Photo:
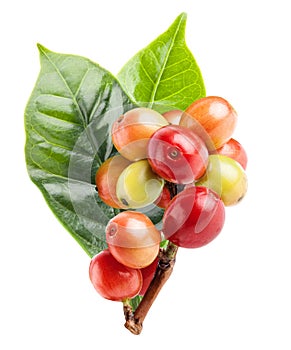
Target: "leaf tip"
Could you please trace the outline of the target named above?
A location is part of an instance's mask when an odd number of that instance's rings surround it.
[[[188,19],[187,18],[187,13],[186,12],[183,12],[177,17],[184,20]]]
[[[37,47],[40,53],[48,52],[49,50],[45,47],[39,43],[37,43]]]
[[[175,22],[182,23],[186,23],[187,19],[187,14],[186,12],[182,12],[176,19]]]
[[[181,32],[185,32],[187,18],[187,14],[186,12],[182,12],[179,16],[178,15],[173,23],[172,22],[171,28],[180,28]]]

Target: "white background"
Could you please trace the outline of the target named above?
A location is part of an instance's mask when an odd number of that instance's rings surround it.
[[[61,349],[150,349],[182,347],[186,349],[209,350],[270,349],[291,350],[291,296],[290,153],[290,46],[291,31],[289,1],[177,0],[116,1],[110,0],[96,1],[85,0],[15,1],[2,1],[0,7],[1,62],[0,67],[1,111],[1,175],[0,308],[0,348],[4,350],[28,349],[32,350]],[[88,278],[89,258],[51,213],[38,189],[31,182],[26,171],[24,156],[25,136],[23,122],[24,109],[39,72],[39,59],[35,43],[39,42],[53,51],[78,54],[89,58],[116,74],[129,58],[163,32],[181,12],[188,12],[186,35],[188,45],[198,61],[204,77],[208,95],[220,95],[231,102],[239,114],[239,122],[234,136],[245,146],[249,156],[248,174],[249,188],[246,198],[236,207],[227,208],[225,229],[213,243],[199,250],[179,250],[174,273],[162,291],[145,320],[143,333],[137,337],[125,330],[121,304],[101,299],[93,289]]]

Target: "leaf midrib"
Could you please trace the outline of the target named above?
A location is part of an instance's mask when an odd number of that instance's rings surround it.
[[[149,108],[152,108],[155,101],[155,97],[163,74],[171,52],[173,48],[174,44],[176,40],[177,35],[180,29],[181,23],[183,19],[184,18],[181,18],[178,26],[177,27],[172,40],[171,39],[171,44],[165,59],[162,67],[158,76],[158,78],[156,82],[152,91],[149,106]]]

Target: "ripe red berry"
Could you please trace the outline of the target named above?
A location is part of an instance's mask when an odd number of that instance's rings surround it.
[[[157,200],[154,203],[159,207],[163,209],[165,209],[171,200],[171,194],[167,186],[165,185],[164,185],[161,193]]]
[[[192,186],[184,190],[174,197],[165,211],[163,219],[163,228],[162,230],[165,237],[167,239],[178,246],[188,248],[195,248],[203,246],[212,241],[220,232],[224,224],[225,215],[225,211],[223,203],[217,194],[213,191],[205,187],[196,187]]]
[[[170,182],[184,184],[190,183],[201,177],[204,173],[207,167],[208,151],[203,141],[192,131],[184,127],[176,125],[169,125],[159,129],[153,134],[148,143],[148,160],[153,170],[161,177]]]
[[[91,259],[89,270],[89,276],[92,283],[97,292],[104,298],[114,301],[122,301],[128,298],[132,298],[139,294],[143,284],[142,275],[140,270],[127,267],[118,262],[111,254],[108,250],[104,250]]]
[[[158,265],[159,260],[157,257],[150,265],[140,270],[142,274],[143,280],[143,284],[140,292],[138,294],[143,296],[147,290],[154,276]]]
[[[227,156],[233,159],[239,163],[243,168],[245,170],[247,165],[247,161],[248,161],[246,152],[242,145],[237,141],[232,138],[220,148],[210,153],[215,154],[217,154]]]

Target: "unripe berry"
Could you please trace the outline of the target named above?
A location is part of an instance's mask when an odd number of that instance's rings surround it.
[[[118,199],[116,195],[116,189],[117,181],[121,172],[128,166],[131,162],[120,155],[115,156],[110,158],[105,161],[99,168],[96,173],[95,179],[96,187],[97,188],[99,197],[103,200],[103,202],[110,206],[114,208],[127,208],[127,206],[124,206]]]
[[[147,144],[150,137],[157,129],[168,124],[167,120],[162,115],[155,111],[148,108],[136,108],[127,112],[116,120],[112,128],[112,141],[119,153],[131,161],[135,161],[146,158],[147,154]]]
[[[171,124],[175,125],[179,125],[182,113],[184,112],[180,110],[170,110],[170,111],[163,113],[163,117]]]
[[[161,238],[160,233],[150,219],[145,214],[135,211],[129,211],[129,210],[120,213],[110,220],[106,228],[106,242],[111,253],[118,261],[126,266],[134,268],[143,268],[151,264],[158,255]]]
[[[205,142],[211,151],[220,147],[230,139],[237,123],[237,114],[233,107],[223,98],[215,96],[209,96],[195,101],[186,109],[181,118],[180,125],[190,128],[198,134]]]
[[[240,164],[233,159],[226,156],[220,155],[209,155],[209,161],[208,168],[205,174],[196,184],[200,186],[205,186],[213,190],[219,195],[226,206],[234,205],[240,201],[244,196],[247,190],[247,177],[243,169]]]
[[[141,160],[131,164],[123,170],[118,179],[116,188],[116,192],[118,200],[123,204],[124,208],[130,208],[135,209],[144,207],[154,202],[160,195],[162,191],[164,184],[164,180],[153,172],[147,160]]]

